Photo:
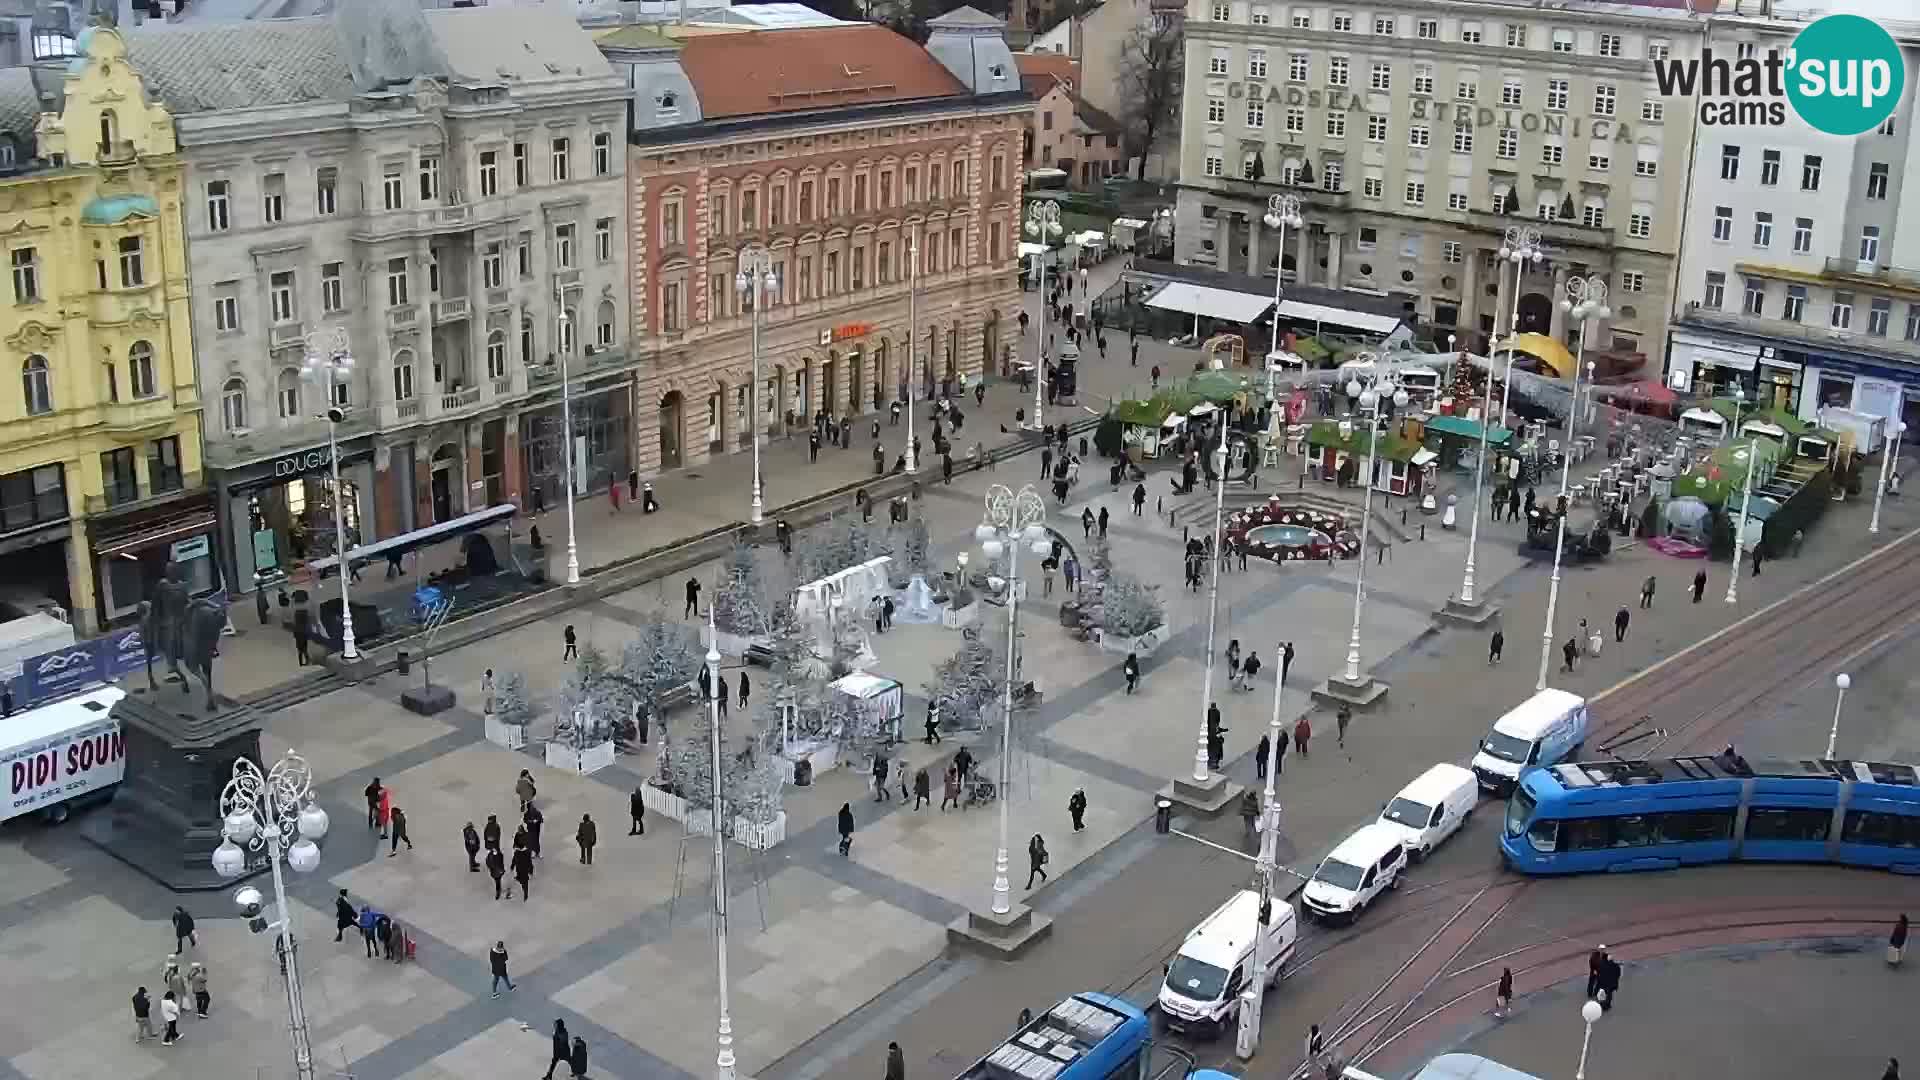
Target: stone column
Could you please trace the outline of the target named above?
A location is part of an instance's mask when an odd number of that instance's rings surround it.
[[[1477,331],[1478,297],[1481,291],[1478,276],[1483,252],[1476,248],[1470,248],[1464,253],[1461,295],[1462,299],[1459,309],[1458,319],[1463,331],[1463,338],[1467,338]]]
[[[1523,274],[1515,274],[1511,265],[1503,269],[1496,267],[1499,272],[1496,300],[1496,321],[1505,328],[1503,332],[1505,336],[1510,336],[1517,328],[1507,323],[1512,319],[1514,299]]]
[[[1559,306],[1559,300],[1563,296],[1567,273],[1564,267],[1556,266],[1553,273],[1553,282],[1549,297],[1551,313],[1549,335],[1557,342],[1565,342],[1565,316]]]
[[[1313,243],[1309,225],[1303,224],[1296,232],[1295,240],[1296,246],[1296,283],[1304,285],[1311,283]]]
[[[1340,288],[1343,282],[1341,259],[1344,242],[1344,233],[1331,230],[1328,234],[1328,250],[1327,287]]]
[[[1249,216],[1247,230],[1247,264],[1246,273],[1250,276],[1257,278],[1262,274],[1262,263],[1260,257],[1260,239],[1264,224],[1260,216]]]

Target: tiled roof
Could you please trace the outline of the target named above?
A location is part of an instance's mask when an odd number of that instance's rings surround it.
[[[709,120],[962,96],[966,88],[930,54],[910,40],[882,26],[856,25],[813,29],[793,29],[695,37],[685,41],[680,63],[698,95],[703,116]]]
[[[1015,53],[1015,61],[1024,81],[1031,78],[1044,78],[1068,83],[1072,87],[1078,88],[1080,80],[1079,65],[1068,56],[1050,53]]]
[[[520,85],[613,76],[613,70],[591,36],[568,15],[557,10],[503,6],[425,11],[426,20],[455,74],[479,81],[499,81]]]
[[[1073,98],[1075,116],[1089,131],[1102,134],[1117,134],[1123,132],[1123,126],[1116,118],[1076,94]]]
[[[595,37],[596,44],[602,48],[627,49],[680,49],[680,42],[654,29],[636,24],[628,24],[598,33]]]
[[[1005,21],[971,6],[963,6],[928,21],[927,25],[934,29],[998,28],[1005,25]]]
[[[0,68],[0,131],[21,141],[29,148],[34,145],[37,120],[41,112],[58,110],[61,106],[63,81],[57,71],[26,66]]]
[[[346,101],[355,94],[348,66],[340,53],[339,40],[329,19],[248,22],[135,31],[124,35],[131,64],[146,82],[150,92],[176,115],[322,101]]]

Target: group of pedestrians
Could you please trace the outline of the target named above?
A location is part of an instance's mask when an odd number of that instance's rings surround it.
[[[175,938],[174,950],[166,958],[160,978],[163,989],[160,1001],[154,1002],[146,985],[139,985],[131,998],[136,1044],[159,1035],[162,1045],[172,1046],[183,1037],[180,1024],[187,1015],[206,1020],[210,1009],[209,973],[205,964],[197,958],[182,968],[182,955],[190,949],[198,950],[197,926],[191,914],[177,904],[169,919]],[[155,1013],[161,1029],[156,1033]]]

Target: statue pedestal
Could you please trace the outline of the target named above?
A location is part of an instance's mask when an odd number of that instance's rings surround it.
[[[251,707],[222,700],[209,712],[202,690],[182,694],[178,684],[163,684],[159,690],[134,689],[112,709],[126,742],[126,775],[111,804],[89,815],[81,831],[89,840],[151,878],[176,891],[213,890],[231,883],[214,872],[210,856],[222,840],[219,798],[238,756],[261,762],[259,717]],[[247,876],[267,869],[264,851],[251,859]]]

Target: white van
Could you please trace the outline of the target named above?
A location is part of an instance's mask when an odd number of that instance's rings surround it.
[[[1260,899],[1258,891],[1250,889],[1238,891],[1190,932],[1167,967],[1157,1002],[1170,1027],[1183,1031],[1220,1033],[1236,1019],[1239,996],[1257,968],[1255,951]],[[1282,965],[1293,953],[1298,934],[1296,913],[1291,905],[1276,895],[1267,929],[1272,957],[1267,987],[1277,984]]]
[[[1433,849],[1459,829],[1476,806],[1479,796],[1478,784],[1472,771],[1458,765],[1437,763],[1401,790],[1385,807],[1380,817],[1380,823],[1401,830],[1405,847],[1413,861],[1423,860]]]
[[[1511,795],[1523,767],[1557,765],[1584,742],[1589,727],[1589,711],[1584,698],[1566,691],[1551,688],[1537,692],[1495,722],[1472,760],[1472,769],[1481,786],[1503,797]]]
[[[1376,821],[1361,828],[1342,841],[1320,865],[1303,889],[1302,898],[1308,913],[1325,921],[1352,921],[1383,891],[1395,886],[1405,865],[1404,830],[1397,826]]]

